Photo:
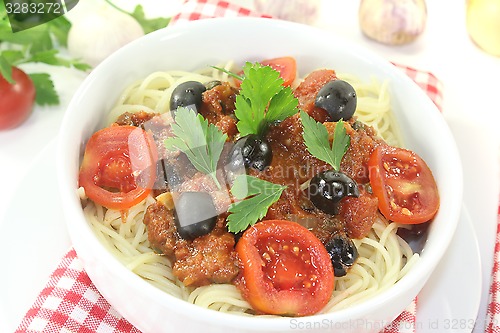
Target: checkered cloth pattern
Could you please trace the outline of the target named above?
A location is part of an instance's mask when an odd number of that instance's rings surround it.
[[[495,242],[494,262],[492,270],[492,282],[490,286],[489,295],[489,301],[487,311],[486,325],[485,329],[485,333],[500,333],[500,202],[499,204],[498,213],[496,243]]]
[[[53,273],[45,287],[41,292],[32,307],[26,314],[15,333],[33,333],[37,332],[52,333],[60,332],[99,333],[111,332],[120,333],[141,333],[110,306],[93,284],[84,270],[81,262],[72,248],[62,259],[59,265]]]
[[[428,72],[396,64],[393,64],[401,69],[421,87],[434,102],[438,108],[438,109],[442,111],[442,100],[443,98],[442,93],[443,89],[442,84],[433,74]]]
[[[35,301],[32,307],[26,314],[15,333],[33,333],[37,332],[52,333],[60,332],[99,333],[141,333],[109,305],[90,280],[75,252],[72,248],[64,257]],[[200,19],[218,17],[250,16],[271,18],[267,15],[262,15],[223,1],[199,0],[188,0],[183,6],[180,13],[173,18],[170,24],[184,24],[189,21]],[[441,84],[433,74],[408,67],[395,64],[419,85],[429,96],[440,109],[443,95]],[[384,329],[383,333],[415,333],[417,303],[416,298],[395,320]],[[492,300],[492,313],[500,313],[500,307],[496,293],[500,293],[500,282],[492,287],[495,292],[495,296]],[[497,244],[496,271],[500,270],[498,263],[500,248]],[[498,328],[492,327],[491,332],[500,332]]]
[[[183,5],[180,12],[171,18],[170,25],[176,24],[177,25],[188,23],[190,21],[209,18],[226,17],[258,17],[271,18],[271,15],[262,14],[255,12],[243,7],[224,1],[200,0],[187,0]]]

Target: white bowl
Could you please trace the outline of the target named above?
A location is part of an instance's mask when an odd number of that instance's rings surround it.
[[[436,107],[420,88],[396,67],[370,52],[340,39],[332,33],[293,23],[268,19],[236,18],[202,20],[152,33],[122,48],[94,69],[74,96],[64,119],[59,137],[58,154],[58,179],[68,229],[75,249],[92,281],[112,306],[134,325],[144,332],[277,332],[298,331],[302,328],[309,332],[329,330],[337,332],[378,332],[382,326],[391,322],[417,295],[442,257],[453,235],[458,221],[462,198],[462,178],[460,162],[455,144],[445,122]],[[84,217],[77,191],[77,176],[85,142],[93,132],[101,127],[104,118],[126,86],[156,70],[177,69],[193,70],[232,59],[238,62],[254,60],[290,55],[296,58],[300,76],[320,67],[332,68],[340,72],[348,72],[367,79],[373,76],[389,80],[393,109],[402,130],[406,146],[421,155],[431,168],[438,184],[441,203],[440,210],[431,225],[430,232],[420,261],[394,286],[369,300],[337,312],[300,318],[267,318],[245,317],[217,312],[193,305],[162,292],[129,271],[112,256],[97,240]]]

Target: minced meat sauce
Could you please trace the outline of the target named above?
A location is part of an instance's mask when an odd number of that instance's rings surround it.
[[[250,175],[278,184],[287,185],[279,200],[271,206],[265,218],[296,221],[306,226],[325,244],[334,234],[352,238],[362,238],[367,235],[377,215],[378,199],[370,192],[367,163],[371,153],[381,142],[372,128],[353,119],[346,122],[346,132],[350,137],[350,145],[342,161],[340,170],[358,183],[360,194],[359,198],[347,197],[341,201],[338,215],[332,216],[316,208],[309,200],[304,190],[309,180],[316,174],[331,168],[328,164],[312,156],[308,151],[303,140],[301,118],[297,114],[269,128],[266,136],[273,153],[271,164],[261,172],[254,169],[247,170]],[[225,223],[227,213],[220,214],[215,227],[210,233],[192,240],[182,239],[176,231],[173,211],[159,200],[147,208],[144,218],[152,248],[168,257],[173,263],[173,274],[187,286],[199,286],[215,283],[229,283],[239,274],[238,257],[234,248],[237,236],[227,231]],[[197,171],[182,153],[166,151],[163,145],[164,139],[171,135],[168,123],[163,118],[144,112],[133,114],[124,114],[117,119],[116,125],[142,126],[148,121],[148,128],[156,139],[160,157],[158,164],[157,181],[153,194],[157,196],[165,192],[202,191],[210,193],[219,212],[224,210],[231,203],[226,192],[222,193],[207,176]],[[230,142],[237,138],[237,120],[234,115],[234,102],[238,90],[227,83],[222,83],[203,93],[201,114],[211,123],[227,134]],[[325,83],[336,78],[334,70],[319,70],[311,73],[293,92],[299,101],[299,107],[318,121],[323,121],[332,139],[335,122],[330,122],[326,112],[314,106],[314,97]],[[223,170],[225,156],[223,151],[218,170]],[[154,125],[149,127],[151,120]]]

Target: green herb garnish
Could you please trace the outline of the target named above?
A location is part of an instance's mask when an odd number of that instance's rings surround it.
[[[174,137],[167,138],[164,142],[166,148],[175,151],[179,150],[186,154],[188,158],[195,168],[199,171],[209,175],[220,189],[221,187],[216,175],[217,164],[221,154],[224,144],[227,139],[227,135],[214,125],[209,123],[201,114],[196,114],[193,110],[183,107],[179,107],[175,113],[175,122],[172,126]]]
[[[4,77],[9,83],[13,84],[12,71],[12,66],[17,66],[28,63],[43,63],[55,66],[73,67],[79,70],[85,71],[91,68],[91,67],[79,61],[60,56],[56,46],[67,47],[67,37],[71,24],[65,17],[61,16],[57,18],[29,29],[13,33],[11,29],[11,23],[14,24],[17,22],[9,22],[5,8],[0,5],[0,44],[5,45],[0,51],[0,76]],[[55,105],[59,104],[59,97],[55,89],[50,75],[45,73],[29,74],[35,86],[37,92],[36,103],[40,105]]]
[[[305,112],[301,110],[300,115],[303,126],[303,138],[309,152],[317,158],[331,165],[337,172],[340,168],[340,163],[350,144],[350,138],[347,134],[342,119],[338,121],[335,127],[333,141],[331,147],[330,145],[327,128],[321,123],[316,121]]]
[[[248,175],[239,175],[235,180],[231,189],[231,193],[236,199],[241,200],[231,205],[228,211],[230,214],[227,219],[227,224],[229,232],[237,233],[246,229],[250,226],[254,224],[265,216],[270,206],[279,199],[286,186],[276,184]]]
[[[170,18],[160,17],[151,19],[147,19],[142,5],[138,5],[134,8],[133,12],[129,12],[123,9],[116,5],[110,0],[104,0],[114,8],[124,13],[133,17],[142,27],[145,34],[158,30],[167,26],[170,22]]]
[[[293,95],[291,88],[283,86],[283,80],[277,71],[268,66],[263,66],[258,63],[252,64],[247,62],[243,68],[244,76],[241,85],[240,94],[236,96],[235,109],[235,115],[238,119],[237,127],[242,137],[251,134],[262,136],[270,124],[283,120],[297,112],[298,101]]]
[[[35,100],[36,104],[41,105],[55,105],[59,104],[59,98],[49,74],[45,73],[34,73],[29,75],[33,82],[36,88],[36,95]]]

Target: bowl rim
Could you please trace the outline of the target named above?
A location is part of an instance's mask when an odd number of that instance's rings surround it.
[[[82,253],[85,268],[85,246],[97,247],[103,254],[102,260],[111,269],[121,275],[126,283],[140,286],[141,292],[179,313],[191,312],[195,316],[199,315],[212,321],[217,321],[228,327],[249,327],[274,331],[289,328],[291,317],[271,318],[238,316],[211,310],[194,305],[159,290],[129,270],[102,245],[93,233],[83,215],[80,203],[76,193],[77,186],[74,182],[76,169],[69,170],[66,158],[69,148],[64,139],[72,136],[75,123],[71,111],[81,100],[94,80],[98,80],[107,67],[119,54],[126,54],[129,50],[154,41],[178,37],[193,30],[209,29],[215,25],[250,25],[254,24],[265,25],[272,29],[290,29],[295,31],[299,28],[302,32],[327,34],[323,30],[301,24],[266,18],[237,17],[239,18],[218,18],[198,20],[165,28],[149,34],[127,45],[106,59],[89,74],[73,96],[63,120],[58,137],[57,152],[58,184],[63,204],[66,224],[76,251]],[[427,276],[424,283],[441,259],[451,240],[457,225],[462,202],[462,181],[455,185],[455,193],[450,193],[454,198],[447,217],[451,222],[447,232],[441,239],[441,244],[435,246],[438,256],[426,256],[424,251],[419,262],[392,287],[359,304],[335,312],[316,314],[312,316],[293,318],[299,322],[304,322],[328,320],[347,320],[352,313],[368,314],[372,308],[381,306],[385,303],[398,297],[402,290],[406,290],[415,285],[422,285],[421,276]],[[462,176],[461,165],[457,147],[443,117],[433,103],[417,84],[387,61],[371,51],[333,34],[332,36],[359,56],[366,58],[376,66],[382,66],[385,72],[405,82],[419,96],[429,113],[431,122],[436,122],[443,130],[442,137],[446,146],[450,149],[448,158],[457,166],[456,174]],[[80,239],[82,234],[90,241],[84,245]],[[98,288],[106,299],[106,288]]]

